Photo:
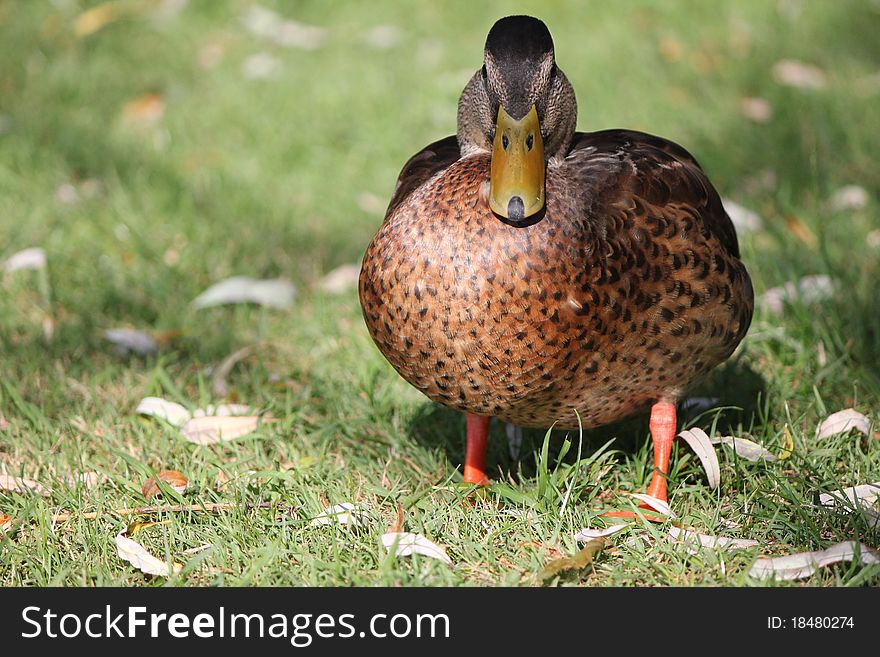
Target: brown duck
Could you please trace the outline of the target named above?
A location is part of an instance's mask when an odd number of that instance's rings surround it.
[[[655,467],[648,494],[665,501],[669,456],[676,429],[675,403],[692,383],[729,357],[747,332],[753,309],[753,290],[739,253],[735,231],[717,193],[694,158],[681,146],[656,136],[625,130],[576,133],[576,102],[573,87],[555,62],[552,38],[543,21],[517,15],[499,20],[487,35],[483,67],[469,80],[459,100],[457,134],[433,143],[414,155],[403,168],[383,223],[365,253],[358,287],[365,321],[374,342],[400,375],[431,399],[467,413],[465,481],[486,484],[485,455],[490,417],[525,427],[578,429],[606,424],[650,406]]]

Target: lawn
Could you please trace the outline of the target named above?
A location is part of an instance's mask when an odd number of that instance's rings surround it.
[[[0,271],[0,474],[38,481],[49,495],[0,490],[0,513],[11,518],[0,538],[0,585],[319,585],[760,585],[748,571],[757,558],[820,550],[845,540],[880,545],[876,515],[820,505],[819,494],[880,480],[880,163],[880,7],[874,1],[782,2],[473,3],[319,2],[123,0],[105,5],[73,1],[0,2],[0,264],[27,247],[44,248],[46,268]],[[724,197],[758,214],[762,224],[739,230],[743,257],[761,301],[742,347],[692,395],[717,401],[682,418],[710,434],[747,437],[784,460],[752,462],[719,444],[720,487],[710,488],[699,459],[679,440],[673,453],[669,501],[682,527],[712,535],[755,540],[756,547],[695,550],[667,537],[671,524],[634,523],[608,539],[592,566],[541,580],[546,562],[577,553],[576,531],[604,526],[603,511],[629,507],[651,475],[646,416],[585,433],[527,431],[518,455],[512,456],[503,424],[493,422],[489,461],[494,485],[476,494],[461,482],[465,418],[427,400],[401,380],[374,347],[363,324],[355,288],[325,291],[324,274],[359,260],[379,224],[400,167],[418,148],[454,132],[458,94],[481,60],[485,34],[496,18],[513,12],[539,15],[553,32],[558,60],[578,92],[580,130],[627,127],[662,135],[686,146],[699,160]],[[208,446],[187,442],[176,428],[134,410],[149,395],[195,408],[224,403],[248,404],[271,419],[241,438]],[[232,276],[291,280],[298,294],[288,309],[242,304],[197,308],[191,302],[210,285]],[[162,508],[137,520],[162,522],[132,534],[153,554],[183,566],[170,577],[148,576],[118,557],[114,537],[134,519],[117,511],[150,503]],[[880,584],[880,567],[855,560],[782,585],[847,586]],[[454,566],[424,556],[389,555],[380,538],[401,525],[445,548]],[[117,327],[143,331],[157,341],[156,354],[120,354],[104,333]],[[868,417],[872,426],[817,439],[817,426],[830,413],[852,407]],[[189,479],[187,491],[143,499],[144,480],[163,469],[181,470]],[[311,523],[324,509],[348,501],[368,510],[363,526]],[[772,289],[818,275],[825,284],[782,299]],[[214,513],[192,508],[202,504],[224,504]],[[92,472],[92,487],[76,479]]]

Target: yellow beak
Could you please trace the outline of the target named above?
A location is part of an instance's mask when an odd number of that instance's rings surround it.
[[[537,111],[534,105],[521,120],[514,120],[503,107],[499,107],[491,163],[489,205],[496,214],[514,221],[521,221],[541,211],[544,207],[545,177],[544,151]]]

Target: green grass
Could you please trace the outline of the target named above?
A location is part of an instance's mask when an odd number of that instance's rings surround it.
[[[706,550],[694,556],[665,540],[666,526],[634,526],[628,533],[649,532],[642,543],[615,536],[590,571],[559,580],[590,585],[757,585],[746,573],[756,557],[823,548],[854,537],[876,548],[879,536],[861,516],[819,508],[819,492],[880,480],[880,440],[852,433],[815,442],[815,426],[828,413],[851,406],[880,419],[879,166],[880,18],[876,2],[596,3],[430,3],[358,2],[262,3],[293,19],[327,28],[325,43],[315,51],[279,47],[248,33],[239,19],[251,3],[192,1],[176,16],[158,19],[144,7],[82,39],[72,29],[85,3],[0,1],[0,260],[23,248],[40,245],[48,251],[48,281],[31,272],[0,274],[0,469],[52,487],[49,498],[0,491],[0,512],[14,517],[13,529],[0,538],[0,585],[535,585],[546,561],[579,549],[572,536],[581,527],[601,525],[599,513],[626,505],[622,493],[643,490],[651,470],[646,418],[579,434],[528,432],[518,461],[508,457],[503,427],[493,424],[492,488],[469,503],[457,469],[463,457],[464,418],[427,400],[397,377],[367,336],[355,292],[327,297],[314,286],[326,270],[361,258],[405,159],[428,142],[454,132],[457,95],[480,60],[485,31],[501,15],[524,11],[542,16],[555,36],[558,60],[578,91],[581,130],[626,126],[666,136],[692,150],[723,195],[760,212],[765,230],[739,237],[757,293],[806,274],[827,274],[840,283],[836,296],[817,305],[790,304],[781,317],[759,310],[740,350],[700,390],[740,409],[690,419],[702,426],[745,435],[778,452],[788,424],[796,447],[789,460],[765,464],[746,463],[721,447],[722,487],[711,491],[692,452],[678,444],[671,474],[671,504],[685,523],[704,532],[757,539],[761,548],[728,553]],[[133,412],[141,397],[157,394],[194,407],[222,401],[211,393],[211,372],[228,354],[246,345],[258,345],[232,372],[227,399],[261,407],[278,419],[251,436],[217,446],[197,447]],[[127,524],[111,510],[145,503],[139,489],[150,472],[179,469],[192,480],[184,502],[237,502],[242,507],[223,513],[160,513],[168,521],[135,536],[156,553],[185,564],[175,578],[149,578],[116,557],[113,536]],[[189,302],[209,285],[229,275],[290,278],[300,293],[290,312],[231,306],[195,311]],[[418,557],[389,558],[378,538],[396,518],[400,504],[406,527],[445,546],[457,567]],[[119,358],[100,334],[115,326],[176,333],[155,358]],[[369,504],[373,521],[362,531],[310,527],[308,521],[329,505],[347,501]],[[827,88],[810,91],[777,84],[770,69],[781,58],[801,59],[827,72]],[[878,585],[880,566],[842,565],[820,571],[801,585]],[[165,112],[153,126],[133,127],[121,119],[125,103],[152,91],[164,98]],[[871,201],[861,210],[834,210],[828,199],[847,183],[867,188]],[[263,51],[281,62],[276,78],[245,80],[242,62]],[[762,96],[773,106],[773,119],[762,125],[743,118],[737,103],[742,96]],[[365,46],[366,30],[382,23],[401,27],[400,40],[386,51]],[[65,486],[68,475],[95,470],[107,479],[93,490]],[[52,524],[56,509],[101,515]],[[66,183],[78,190],[79,201],[64,204],[56,191]],[[817,238],[803,242],[789,229],[793,217]],[[210,54],[222,55],[212,68],[199,63]],[[51,340],[43,334],[47,316],[55,323]],[[272,501],[278,510],[246,507]]]

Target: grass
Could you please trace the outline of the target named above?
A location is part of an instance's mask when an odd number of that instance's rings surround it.
[[[38,480],[53,489],[50,498],[0,491],[0,511],[15,520],[0,542],[0,585],[536,585],[547,560],[576,553],[575,531],[601,525],[600,513],[627,504],[620,494],[643,489],[650,474],[646,417],[582,434],[527,432],[519,459],[508,456],[503,426],[493,426],[491,488],[469,503],[457,469],[463,458],[463,417],[431,403],[399,379],[370,342],[354,292],[326,296],[315,287],[323,272],[358,260],[375,230],[401,164],[422,145],[455,131],[456,97],[479,61],[486,30],[498,16],[519,11],[542,16],[554,34],[559,62],[578,91],[581,130],[629,126],[670,137],[694,152],[724,196],[760,212],[765,229],[739,237],[757,293],[807,274],[827,274],[840,284],[834,297],[815,305],[789,304],[781,316],[759,309],[742,349],[698,391],[737,408],[689,418],[690,423],[750,437],[779,452],[788,426],[796,449],[784,462],[752,464],[721,448],[722,486],[711,491],[692,452],[678,444],[670,477],[671,504],[686,524],[708,533],[757,539],[759,549],[692,554],[665,540],[666,527],[633,525],[627,534],[648,533],[630,545],[618,534],[589,571],[551,581],[592,585],[758,585],[746,574],[755,557],[817,549],[854,538],[876,547],[880,538],[861,515],[819,508],[819,492],[880,480],[878,435],[842,434],[817,443],[814,428],[828,413],[851,406],[880,419],[879,166],[878,10],[875,2],[832,3],[592,3],[453,3],[408,5],[403,17],[398,2],[262,3],[293,19],[327,28],[325,42],[315,50],[279,47],[246,31],[240,19],[251,3],[192,1],[176,14],[157,14],[150,3],[127,3],[132,11],[88,36],[77,37],[73,28],[85,2],[23,3],[0,0],[0,259],[33,245],[48,253],[48,273],[18,272],[0,278],[0,471]],[[179,469],[191,479],[184,503],[239,501],[243,507],[222,513],[166,513],[137,537],[156,554],[185,564],[173,578],[149,578],[116,557],[113,537],[127,522],[111,510],[144,504],[139,488],[152,471]],[[140,398],[159,395],[191,406],[238,400],[264,409],[279,420],[238,441],[203,447],[184,442],[172,430],[133,413]],[[294,308],[283,312],[242,306],[194,310],[189,302],[209,285],[230,275],[290,278],[300,289]],[[406,528],[447,547],[456,568],[422,557],[389,558],[378,538],[396,518],[402,506]],[[166,336],[158,357],[119,357],[101,335],[119,325]],[[310,527],[308,521],[332,503],[367,503],[373,521],[362,531]],[[803,60],[827,72],[826,88],[808,91],[777,84],[770,70],[783,57]],[[814,586],[878,585],[880,567],[842,564],[799,583]],[[248,344],[255,348],[231,373],[226,400],[212,394],[211,373],[228,354]],[[835,190],[853,183],[868,189],[870,201],[861,209],[838,210],[829,202]],[[126,104],[151,92],[163,100],[164,112],[153,123],[136,110],[134,122],[124,120]],[[278,59],[277,76],[246,80],[241,66],[256,52]],[[737,103],[745,96],[763,96],[774,110],[767,124],[744,119]],[[364,35],[381,23],[400,26],[399,40],[387,49],[368,47]],[[106,481],[92,490],[64,485],[71,473],[97,471]],[[52,524],[57,509],[102,515]],[[279,511],[245,507],[271,501]]]

